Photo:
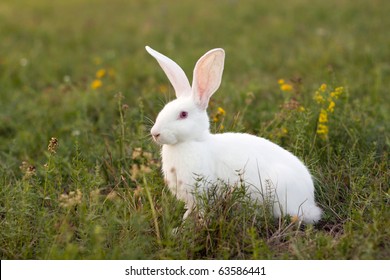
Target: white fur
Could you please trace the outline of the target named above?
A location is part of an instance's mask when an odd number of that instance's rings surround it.
[[[310,173],[303,163],[294,155],[281,147],[265,139],[248,134],[236,133],[210,134],[209,121],[206,110],[210,98],[220,85],[223,70],[224,58],[224,51],[220,49],[215,49],[208,52],[198,60],[194,70],[193,84],[191,88],[183,70],[174,61],[146,46],[147,51],[159,62],[175,89],[177,98],[166,105],[157,117],[156,121],[151,130],[151,134],[156,142],[162,145],[162,168],[165,180],[169,188],[178,198],[186,203],[187,211],[184,218],[192,211],[195,202],[193,193],[196,180],[200,177],[204,178],[204,184],[200,187],[207,188],[207,182],[214,182],[218,179],[230,184],[234,184],[243,179],[249,187],[251,197],[261,202],[265,199],[273,204],[274,217],[279,217],[286,214],[297,216],[305,223],[316,223],[321,217],[322,210],[316,205],[314,198],[314,186]],[[187,112],[187,117],[181,119],[180,115],[182,111]]]

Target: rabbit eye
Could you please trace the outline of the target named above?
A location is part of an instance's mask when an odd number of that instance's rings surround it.
[[[187,118],[188,114],[189,113],[185,111],[181,111],[179,115],[180,120],[181,119],[183,119]]]

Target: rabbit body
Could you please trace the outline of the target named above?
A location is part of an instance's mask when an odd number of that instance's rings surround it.
[[[304,164],[293,154],[279,146],[263,138],[248,134],[240,133],[233,133],[211,134],[209,128],[209,119],[206,111],[210,97],[216,91],[220,84],[223,69],[224,53],[223,49],[213,49],[200,58],[195,67],[193,85],[191,87],[182,69],[173,61],[148,47],[147,51],[155,57],[167,75],[175,89],[177,99],[168,103],[158,115],[155,123],[151,130],[152,137],[158,143],[162,145],[162,168],[165,181],[169,188],[178,198],[186,203],[187,211],[184,215],[185,219],[195,206],[194,190],[196,184],[205,189],[212,183],[221,180],[230,185],[244,181],[252,198],[260,202],[266,201],[271,203],[275,218],[287,214],[297,217],[305,223],[316,223],[321,217],[322,210],[316,205],[314,198],[314,186],[310,173]]]
[[[185,142],[175,145],[162,145],[163,172],[166,182],[170,189],[179,199],[184,201],[189,209],[193,208],[194,200],[193,194],[196,181],[200,176],[207,182],[215,182],[219,179],[231,185],[243,180],[248,187],[251,197],[262,203],[264,199],[274,204],[273,210],[275,218],[285,214],[300,217],[305,223],[314,223],[320,219],[321,211],[315,204],[314,197],[314,188],[310,173],[297,157],[279,146],[263,138],[241,133],[225,133],[223,134],[210,134],[201,142],[197,141]],[[200,186],[207,187],[207,183]]]

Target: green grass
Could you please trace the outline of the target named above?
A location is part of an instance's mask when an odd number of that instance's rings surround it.
[[[319,1],[298,0],[286,1],[151,1],[33,0],[2,0],[0,8],[0,259],[390,259],[389,169],[390,79],[389,1],[352,1],[341,0]],[[159,147],[150,141],[148,133],[151,123],[165,102],[173,98],[174,93],[162,71],[144,49],[147,44],[174,59],[190,74],[197,59],[210,48],[223,47],[227,55],[223,81],[209,108],[209,115],[218,117],[218,122],[212,124],[212,131],[245,131],[269,138],[296,154],[308,165],[315,179],[317,201],[324,210],[324,218],[316,226],[299,226],[288,217],[278,221],[272,218],[266,206],[253,205],[242,186],[234,189],[221,185],[198,198],[204,218],[191,217],[181,225],[184,205],[173,197],[164,185],[160,172]],[[321,107],[326,109],[327,103],[317,104],[312,98],[323,82],[328,85],[328,95],[335,87],[344,86],[344,93],[335,103],[334,113],[328,113],[328,134],[326,138],[316,133]],[[92,90],[91,85],[99,68],[107,70],[100,88]],[[282,92],[277,82],[281,77],[294,86],[292,92]],[[59,146],[50,152],[47,147],[52,137],[58,138]],[[219,106],[226,110],[226,115],[217,114]],[[171,234],[178,227],[178,234]]]

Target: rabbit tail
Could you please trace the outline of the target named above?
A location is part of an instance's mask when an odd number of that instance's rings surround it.
[[[322,214],[322,210],[317,206],[315,204],[313,205],[308,205],[304,207],[303,206],[302,221],[307,224],[312,224],[318,222],[321,218]]]

